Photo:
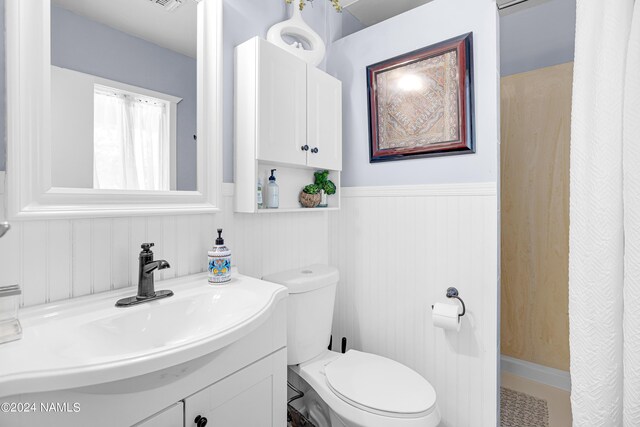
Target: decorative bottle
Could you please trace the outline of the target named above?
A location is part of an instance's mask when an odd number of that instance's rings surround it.
[[[208,253],[208,281],[212,284],[221,284],[229,282],[231,279],[231,252],[229,248],[225,246],[222,236],[222,229],[217,229],[218,234],[218,238],[216,239],[214,247]]]
[[[258,180],[257,187],[257,205],[258,209],[262,209],[264,207],[263,200],[263,182],[261,178]]]
[[[266,207],[272,209],[279,208],[279,188],[277,184],[275,175],[276,169],[271,169],[271,175],[269,178],[269,182],[267,188],[267,200]]]

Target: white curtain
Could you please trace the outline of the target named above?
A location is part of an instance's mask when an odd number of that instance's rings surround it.
[[[94,188],[104,189],[151,190],[170,190],[170,145],[168,127],[168,108],[165,102],[160,102],[110,90],[96,89],[94,95]]]
[[[631,0],[577,0],[576,47],[574,69],[570,183],[570,219],[569,304],[572,390],[571,397],[574,426],[640,426],[640,146],[640,5]]]

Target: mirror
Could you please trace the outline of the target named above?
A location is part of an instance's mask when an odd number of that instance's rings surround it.
[[[143,191],[197,191],[198,45],[197,23],[198,5],[194,0],[51,0],[51,183],[54,188]]]
[[[55,219],[219,213],[222,190],[222,0],[5,0],[7,107],[7,163],[11,178],[6,180],[7,217],[12,220]],[[185,93],[172,89],[169,82],[179,82]],[[137,47],[144,43],[150,51],[143,55]],[[170,54],[173,59],[170,64],[160,59]]]

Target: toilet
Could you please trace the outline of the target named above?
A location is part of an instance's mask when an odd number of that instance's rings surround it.
[[[434,389],[429,382],[416,372],[398,362],[373,354],[350,350],[343,354],[328,350],[336,289],[340,274],[336,268],[324,265],[312,265],[306,267],[265,276],[264,280],[280,284],[288,288],[287,355],[289,369],[305,381],[313,390],[305,396],[306,404],[315,408],[328,407],[330,427],[436,427],[441,419]],[[322,401],[308,402],[316,396]]]

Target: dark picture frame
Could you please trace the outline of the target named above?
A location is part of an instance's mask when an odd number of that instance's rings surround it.
[[[473,33],[469,33],[368,66],[366,70],[368,91],[370,163],[397,160],[438,156],[475,153],[473,42]],[[404,87],[400,84],[405,80]]]

